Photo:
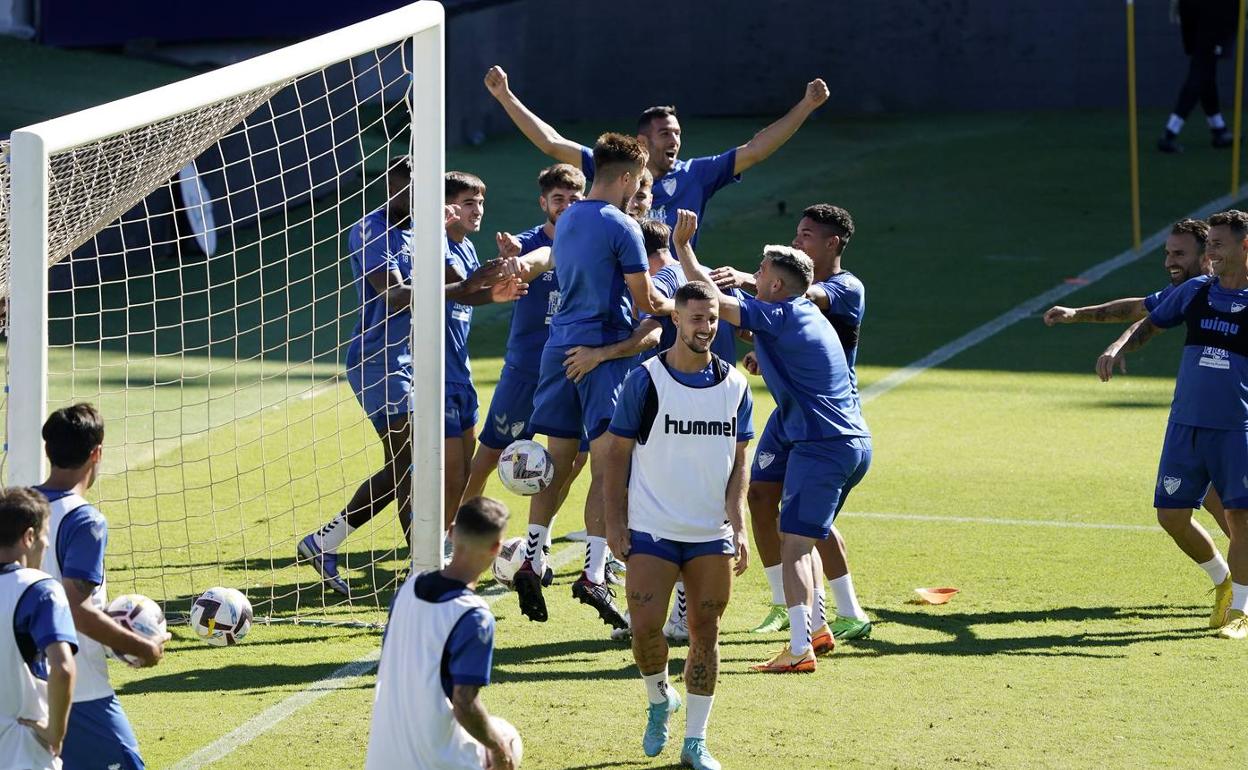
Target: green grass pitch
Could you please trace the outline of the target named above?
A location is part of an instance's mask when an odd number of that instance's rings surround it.
[[[1131,360],[1130,376],[1101,385],[1091,371],[1098,352],[1120,329],[1109,326],[1048,329],[1032,317],[866,405],[876,450],[872,471],[851,498],[842,524],[861,601],[878,624],[871,640],[842,644],[814,675],[774,678],[747,672],[785,640],[748,634],[767,606],[767,590],[757,562],[737,584],[724,621],[721,673],[708,741],[728,768],[917,767],[1242,767],[1248,759],[1241,718],[1248,706],[1242,683],[1248,649],[1207,632],[1208,581],[1154,525],[1150,497],[1180,339],[1167,334]],[[782,151],[711,202],[699,253],[707,263],[753,267],[761,243],[789,242],[801,206],[826,199],[849,208],[859,227],[845,264],[865,281],[869,297],[858,371],[864,387],[1129,245],[1125,128],[1118,113],[816,117]],[[377,465],[381,452],[345,386],[319,387],[336,372],[332,359],[274,380],[260,362],[216,355],[128,370],[104,355],[110,393],[100,399],[110,420],[109,452],[122,453],[95,492],[112,522],[110,593],[134,589],[183,603],[193,590],[215,582],[241,587],[280,616],[298,605],[333,619],[384,620],[385,594],[354,608],[326,607],[309,570],[291,565],[295,538],[342,505],[345,481]],[[639,751],[645,697],[628,649],[569,595],[574,557],[549,592],[551,622],[526,622],[510,595],[497,600],[498,646],[486,706],[515,723],[526,741],[526,768],[671,767],[677,751],[649,761]],[[168,767],[379,645],[377,630],[284,623],[257,627],[239,648],[209,649],[178,625],[161,666],[138,672],[114,664],[113,677],[151,768]],[[355,677],[211,766],[238,768],[341,768],[361,766],[368,735],[372,676]],[[485,230],[522,230],[539,221],[533,177],[545,160],[516,136],[451,152],[449,166],[479,173],[489,185]],[[1184,157],[1143,156],[1146,234],[1226,191],[1228,155],[1194,146]],[[508,312],[493,307],[477,313],[471,344],[483,414],[500,369]],[[1147,293],[1165,282],[1160,255],[1149,255],[1066,301],[1072,305]],[[745,140],[766,120],[687,121],[685,156],[717,151]],[[395,544],[389,515],[352,536],[353,566]],[[943,608],[910,604],[913,587],[954,584],[962,592]],[[352,586],[364,590],[392,579],[397,560],[351,571]],[[583,479],[557,521],[557,535],[580,527]],[[491,482],[490,491],[511,505],[515,534],[522,533],[527,505]],[[163,365],[201,375],[176,390],[164,386]],[[760,430],[773,403],[755,378],[756,424]],[[608,124],[560,127],[585,142]],[[174,76],[141,67],[137,88]],[[81,391],[66,378],[52,394],[64,401]],[[126,63],[101,88],[124,89]],[[11,128],[44,115],[3,114]],[[171,435],[198,437],[173,453]],[[74,363],[90,373],[98,362],[81,356]],[[673,648],[672,672],[678,672],[684,652]]]

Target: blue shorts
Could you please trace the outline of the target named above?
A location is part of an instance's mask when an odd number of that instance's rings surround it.
[[[599,365],[577,383],[567,378],[563,362],[569,349],[576,346],[548,346],[542,352],[540,380],[534,397],[534,404],[530,427],[533,433],[558,438],[583,438],[593,441],[605,432],[614,413],[615,406],[625,378],[635,363],[635,357],[608,360]]]
[[[1248,509],[1248,431],[1219,430],[1169,423],[1164,438],[1155,490],[1154,507],[1166,509],[1200,508],[1211,482],[1220,493],[1225,509]]]
[[[485,422],[478,437],[481,444],[501,451],[514,441],[532,439],[534,434],[529,425],[533,411],[534,397],[538,382],[529,375],[511,364],[505,364],[492,398]],[[588,441],[582,436],[580,451],[588,451]]]
[[[785,476],[780,511],[780,532],[824,540],[829,536],[835,517],[844,505],[850,491],[862,480],[869,468],[872,455],[871,439],[866,437],[855,437],[795,442],[792,446]]]
[[[457,438],[467,431],[475,427],[478,416],[478,398],[474,386],[458,383],[445,383],[445,428],[444,437],[449,438]]]
[[[639,554],[653,556],[681,566],[695,558],[710,555],[735,556],[736,550],[731,538],[723,538],[705,542],[686,542],[654,537],[647,533],[630,529],[630,556]]]
[[[773,410],[759,439],[755,452],[751,470],[751,481],[770,482],[780,482],[784,480],[790,452],[793,446],[785,436],[779,408]]]
[[[62,754],[63,770],[96,770],[115,767],[121,770],[142,770],[146,766],[140,755],[137,740],[117,697],[113,695],[106,698],[72,704]]]
[[[392,419],[399,416],[408,416],[412,410],[411,393],[413,376],[410,364],[383,364],[366,363],[347,367],[347,380],[370,421],[381,436],[385,434]]]

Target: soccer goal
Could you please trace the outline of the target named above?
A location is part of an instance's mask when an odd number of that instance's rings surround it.
[[[413,393],[413,563],[418,568],[440,564],[442,527],[443,297],[444,11],[437,2],[420,2],[331,33],[170,85],[15,131],[1,163],[0,291],[7,300],[5,473],[8,484],[36,484],[46,473],[39,430],[48,410],[79,401],[93,401],[107,421],[103,473],[89,496],[111,521],[108,554],[110,593],[145,593],[176,616],[210,585],[244,590],[262,617],[368,622],[378,618],[409,557],[393,505],[352,537],[342,552],[353,593],[348,600],[326,590],[310,567],[296,562],[296,542],[332,517],[361,482],[382,466],[382,447],[347,383],[343,359],[361,310],[349,262],[348,232],[363,216],[385,204],[387,168],[411,153],[412,352],[417,372]]]

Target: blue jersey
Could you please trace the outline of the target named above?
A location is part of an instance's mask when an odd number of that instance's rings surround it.
[[[351,269],[361,305],[360,313],[347,354],[347,364],[350,369],[361,364],[385,365],[392,370],[411,363],[410,337],[411,333],[410,308],[392,310],[387,306],[386,297],[378,292],[368,280],[370,274],[397,271],[404,281],[409,281],[411,273],[411,228],[389,225],[383,208],[370,213],[352,227],[348,236]]]
[[[700,221],[704,221],[704,212],[706,204],[719,189],[740,180],[740,175],[734,175],[736,147],[718,155],[676,161],[670,171],[654,181],[652,206],[648,216],[663,222],[674,228],[678,209],[686,209],[696,213]],[[595,170],[591,148],[581,147],[582,167],[588,185],[592,184]],[[693,241],[696,246],[696,233]]]
[[[587,199],[575,203],[561,215],[554,242],[554,252],[561,289],[560,307],[551,319],[549,346],[602,346],[629,338],[634,327],[632,299],[625,281],[625,274],[645,272],[649,265],[639,225],[615,206],[604,201]]]
[[[445,644],[441,667],[442,690],[451,699],[454,685],[473,686],[489,685],[494,642],[494,617],[485,609],[473,609],[465,613],[454,626]],[[417,597],[424,601],[438,603],[471,593],[464,583],[446,577],[439,572],[434,571],[419,576],[413,584],[413,589]]]
[[[736,363],[736,335],[737,327],[721,319],[710,349],[713,354],[732,364]],[[676,291],[688,281],[679,262],[665,266],[652,276],[652,281],[658,290],[667,298],[674,298]],[[673,346],[676,342],[677,334],[676,326],[668,316],[662,316],[658,318],[662,328],[660,340],[657,346],[645,352],[639,357],[638,362],[642,362]],[[734,288],[729,293],[739,298],[741,294]]]
[[[67,642],[76,653],[78,645],[76,630],[64,591],[59,582],[49,576],[29,585],[16,603],[12,627],[19,649],[28,668],[36,677],[46,680],[47,676],[44,653],[49,646],[58,642]],[[0,577],[17,571],[20,567],[15,563],[0,564]]]
[[[558,309],[560,300],[560,285],[554,270],[541,274],[530,283],[527,294],[515,301],[512,316],[504,363],[515,367],[520,375],[535,383],[539,376],[541,352],[549,336],[551,318]],[[526,254],[539,248],[554,245],[552,240],[540,225],[520,233],[517,237],[521,244],[521,255]]]
[[[861,413],[860,403],[839,338],[813,302],[801,297],[770,304],[747,295],[741,301],[741,328],[755,333],[755,349],[761,373],[776,402],[787,439],[793,442],[845,437],[865,437],[870,435]]]
[[[865,287],[859,279],[848,271],[842,271],[831,276],[828,280],[815,283],[828,295],[829,309],[823,312],[824,317],[831,323],[841,342],[850,372],[851,383],[857,388],[856,373],[856,360],[861,326],[865,312]]]
[[[1156,309],[1177,287],[1173,284],[1165,287],[1161,290],[1150,294],[1145,297],[1143,303],[1146,311],[1150,313]]]
[[[1176,288],[1150,314],[1151,321],[1160,328],[1170,328],[1185,322],[1187,333],[1170,413],[1170,422],[1195,427],[1237,431],[1248,430],[1248,312],[1248,290],[1228,290],[1221,288],[1216,277],[1202,276],[1190,280]]]
[[[446,304],[445,363],[445,383],[471,385],[472,381],[468,352],[468,341],[473,311],[473,306],[447,300]],[[471,241],[466,238],[458,244],[448,236],[445,240],[446,248],[444,255],[446,264],[462,279],[466,278],[481,265]]]

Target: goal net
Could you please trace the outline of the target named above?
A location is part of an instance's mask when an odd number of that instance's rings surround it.
[[[422,371],[442,370],[443,15],[438,3],[422,2],[291,47],[142,94],[14,132],[0,168],[0,292],[6,299],[5,471],[7,483],[36,484],[46,472],[39,432],[49,410],[85,400],[96,405],[106,420],[102,475],[88,495],[110,522],[107,562],[111,595],[134,591],[158,600],[173,617],[187,613],[194,596],[216,584],[245,591],[259,617],[360,622],[378,621],[397,579],[410,565],[434,566],[441,554],[441,377],[418,379],[413,393],[414,553],[408,553],[393,503],[344,543],[339,559],[352,592],[348,598],[330,591],[296,554],[297,541],[333,518],[360,484],[383,466],[382,446],[347,382],[344,354],[363,313],[347,240],[353,225],[386,202],[386,169],[411,154],[413,328],[439,331],[412,336],[412,356]]]

